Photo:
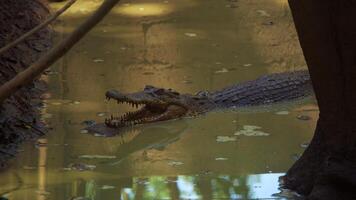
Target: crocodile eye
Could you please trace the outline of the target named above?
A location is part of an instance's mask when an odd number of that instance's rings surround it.
[[[163,95],[165,92],[165,90],[163,89],[159,89],[153,92],[158,95]]]
[[[170,93],[170,94],[178,96],[181,94],[179,93],[174,90],[170,88],[168,89],[167,89]]]

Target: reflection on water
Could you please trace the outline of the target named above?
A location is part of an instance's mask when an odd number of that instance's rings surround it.
[[[166,5],[160,4],[152,4],[146,3],[148,4],[125,4],[117,9],[115,10],[117,13],[132,16],[136,16],[134,17],[141,16],[149,16],[162,15],[166,14],[170,12],[170,8]]]
[[[257,199],[278,198],[277,193],[279,193],[278,186],[278,179],[282,174],[274,173],[269,174],[261,174],[242,176],[220,175],[215,177],[209,176],[183,176],[171,177],[157,176],[146,178],[133,178],[133,184],[131,187],[121,188],[121,198],[124,199]],[[281,196],[279,199],[283,199]]]
[[[29,200],[67,200],[82,197],[92,200],[135,199],[248,199],[267,198],[284,199],[273,195],[278,192],[278,177],[287,170],[304,149],[311,136],[318,113],[312,100],[251,110],[246,108],[244,112],[213,112],[200,117],[140,126],[124,131],[119,136],[109,138],[97,137],[81,132],[83,120],[101,122],[113,112],[124,112],[131,108],[106,102],[104,96],[106,89],[114,88],[127,92],[140,90],[146,85],[154,85],[190,93],[202,90],[215,90],[237,82],[253,79],[262,74],[299,69],[305,66],[286,0],[242,0],[238,1],[194,0],[138,0],[134,2],[125,2],[119,6],[68,54],[52,68],[49,76],[51,99],[47,99],[43,117],[53,129],[46,138],[40,139],[36,145],[29,143],[23,146],[23,152],[13,161],[12,170],[0,174],[0,193],[10,199]],[[75,28],[100,4],[103,0],[86,0],[77,2],[55,28],[62,37]],[[239,134],[246,127],[254,127],[266,134]],[[297,118],[301,115],[307,115],[309,120],[304,121]],[[54,3],[53,7],[60,7],[62,3]],[[84,169],[93,165],[96,169]]]

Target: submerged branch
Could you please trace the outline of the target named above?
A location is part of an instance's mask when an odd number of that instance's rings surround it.
[[[55,47],[49,51],[46,55],[41,58],[25,70],[16,75],[14,78],[4,84],[0,88],[0,103],[1,103],[15,92],[26,84],[30,82],[41,74],[44,70],[48,68],[56,61],[60,58],[67,52],[83,37],[97,24],[103,19],[120,0],[105,0],[99,8],[84,22],[72,33]]]
[[[0,54],[2,54],[8,50],[14,47],[25,40],[32,35],[36,33],[41,30],[47,26],[55,20],[70,7],[78,0],[71,0],[66,4],[63,7],[57,11],[50,17],[42,23],[32,29],[14,41],[8,44],[0,49]]]

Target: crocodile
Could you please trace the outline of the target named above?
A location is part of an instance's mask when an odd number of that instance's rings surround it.
[[[110,128],[117,128],[128,127],[140,124],[150,123],[169,120],[179,119],[185,117],[192,117],[215,110],[226,109],[233,109],[251,106],[261,106],[305,98],[312,95],[313,91],[310,78],[308,71],[300,71],[277,73],[262,76],[254,80],[240,83],[215,91],[201,91],[194,94],[182,94],[172,89],[161,88],[148,85],[142,91],[131,93],[125,93],[112,89],[106,92],[106,98],[109,100],[114,99],[119,104],[129,104],[138,110],[133,112],[128,112],[121,116],[115,116],[105,119],[105,125]]]

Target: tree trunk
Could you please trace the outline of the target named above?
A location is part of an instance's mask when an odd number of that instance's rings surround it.
[[[301,45],[309,70],[320,111],[319,118],[313,139],[301,158],[291,167],[284,178],[284,183],[286,187],[308,196],[308,199],[356,199],[356,192],[354,188],[356,184],[356,93],[353,89],[356,84],[356,22],[356,0],[289,0],[290,6]]]

